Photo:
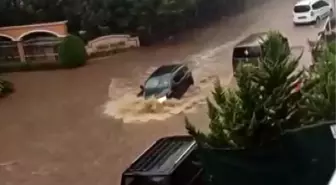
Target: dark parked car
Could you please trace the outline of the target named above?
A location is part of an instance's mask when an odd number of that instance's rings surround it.
[[[327,19],[322,31],[319,32],[318,35],[317,41],[312,41],[308,40],[308,43],[310,47],[312,56],[314,64],[313,62],[312,68],[316,61],[319,61],[317,59],[321,53],[324,49],[325,45],[326,47],[325,43],[330,43],[336,40],[336,17],[334,13],[333,16],[327,18]]]
[[[202,168],[198,161],[196,153],[196,144],[194,140],[191,136],[172,136],[170,137],[164,137],[158,140],[142,154],[123,172],[122,176],[121,185],[203,185],[202,180]]]
[[[261,32],[257,33],[254,33],[242,40],[237,44],[235,46],[233,50],[232,61],[233,71],[235,72],[238,65],[241,64],[247,64],[256,63],[260,57],[262,57],[263,52],[262,51],[263,45],[265,40],[267,40],[268,33],[266,32]],[[286,42],[288,46],[288,51],[290,51],[290,48],[289,43],[287,38],[283,37],[284,42]]]
[[[186,65],[180,64],[174,64],[170,65],[164,65],[155,70],[144,83],[145,84],[140,86],[141,92],[137,95],[145,98],[154,97],[159,99],[163,99],[172,98],[180,99],[188,89],[190,85],[194,85],[194,80],[192,74],[190,70]]]

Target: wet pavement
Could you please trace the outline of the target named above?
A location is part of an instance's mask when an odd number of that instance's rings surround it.
[[[180,41],[146,48],[142,48],[91,62],[80,69],[39,72],[13,73],[4,76],[15,84],[16,91],[13,95],[0,100],[0,184],[7,185],[112,185],[119,184],[122,170],[140,153],[155,140],[165,135],[184,134],[184,115],[180,112],[161,121],[157,121],[125,123],[107,114],[105,105],[137,90],[140,84],[155,67],[166,63],[179,62],[185,62],[192,67],[197,86],[204,82],[211,84],[211,77],[218,76],[224,84],[232,84],[231,55],[233,45],[243,37],[252,32],[271,30],[279,30],[288,37],[293,46],[305,46],[305,53],[301,65],[309,65],[310,57],[306,43],[307,38],[314,39],[320,28],[313,26],[306,26],[294,27],[291,20],[294,0],[286,0],[278,1],[274,0],[259,6],[249,12],[240,15],[234,18],[227,18],[204,29],[196,29],[187,33]],[[202,107],[188,114],[192,122],[201,128],[205,128],[207,123],[206,110]]]

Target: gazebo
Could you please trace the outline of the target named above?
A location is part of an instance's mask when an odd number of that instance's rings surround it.
[[[57,56],[57,46],[61,39],[68,35],[67,27],[66,25],[67,21],[61,21],[57,22],[36,24],[4,27],[0,27],[0,61],[18,61],[25,62],[33,60],[44,59],[55,59]]]

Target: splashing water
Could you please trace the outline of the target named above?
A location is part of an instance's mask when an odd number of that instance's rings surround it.
[[[125,94],[120,98],[116,100],[112,100],[106,103],[105,106],[104,114],[111,116],[116,119],[122,119],[126,123],[140,123],[147,122],[151,120],[164,120],[174,115],[182,113],[188,113],[196,111],[197,106],[201,105],[205,103],[205,99],[209,93],[212,89],[212,82],[217,78],[213,77],[208,77],[210,78],[202,80],[199,84],[189,87],[188,92],[180,99],[169,99],[163,102],[164,103],[159,103],[156,98],[145,99],[141,97],[136,97],[136,91],[130,92]]]

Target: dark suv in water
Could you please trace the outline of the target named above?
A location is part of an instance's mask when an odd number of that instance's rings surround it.
[[[334,42],[336,39],[336,17],[334,13],[331,17],[328,17],[322,31],[321,30],[318,34],[318,37],[316,41],[312,41],[308,39],[308,44],[310,47],[311,52],[313,59],[313,64],[318,61],[318,58],[323,51],[325,46],[330,43]]]
[[[194,84],[194,80],[190,69],[186,65],[180,64],[172,64],[168,65],[163,65],[156,69],[148,78],[143,85],[140,86],[140,91],[137,96],[142,96],[145,98],[154,97],[158,99],[176,98],[179,99],[186,93],[189,87]]]
[[[235,72],[238,65],[242,63],[244,64],[249,63],[253,63],[257,62],[260,57],[262,57],[263,53],[262,51],[263,45],[265,40],[267,40],[268,34],[267,32],[257,32],[259,33],[254,33],[248,36],[242,40],[237,44],[235,46],[233,50],[232,61],[233,71]],[[283,37],[284,42],[287,43],[288,49],[290,48],[289,43],[287,38]]]

